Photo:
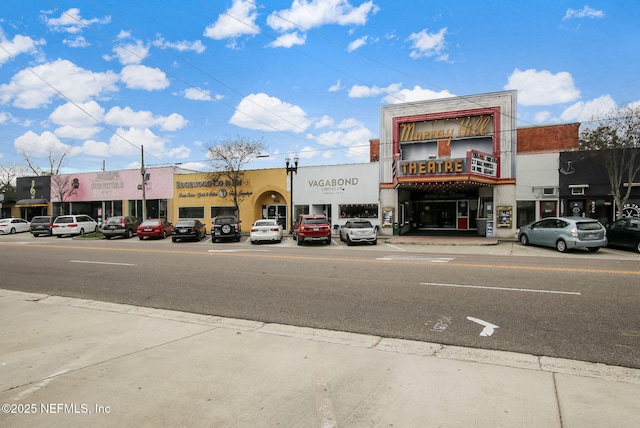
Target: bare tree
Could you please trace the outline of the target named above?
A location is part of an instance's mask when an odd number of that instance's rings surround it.
[[[20,168],[14,165],[12,166],[8,166],[0,165],[0,193],[5,194],[5,201],[15,200],[16,192],[15,181],[17,177],[21,172]]]
[[[64,215],[64,203],[68,200],[69,196],[75,192],[77,185],[75,188],[72,180],[69,176],[57,175],[51,175],[51,186],[52,198],[56,199],[60,202],[59,207],[59,215]]]
[[[609,113],[602,118],[594,122],[592,126],[585,127],[580,134],[580,148],[588,152],[603,163],[607,171],[616,208],[618,218],[623,217],[623,209],[631,194],[632,187],[635,179],[640,176],[640,107],[624,107]]]
[[[208,154],[211,160],[213,171],[211,174],[212,180],[218,181],[223,180],[231,187],[230,195],[232,196],[236,213],[239,217],[239,205],[248,195],[239,191],[239,187],[242,185],[243,169],[245,165],[265,151],[265,147],[263,143],[249,140],[238,135],[235,139],[229,139],[223,140],[212,146],[208,147]]]
[[[34,175],[42,176],[43,175],[58,175],[63,165],[65,158],[71,153],[71,146],[66,146],[64,150],[60,153],[49,150],[47,158],[49,165],[47,171],[36,164],[33,158],[24,151],[22,151],[23,158]]]

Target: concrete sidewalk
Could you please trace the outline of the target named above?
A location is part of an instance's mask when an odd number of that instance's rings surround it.
[[[3,332],[0,344],[0,427],[170,426],[177,427],[401,427],[640,427],[640,370],[520,354],[443,346],[434,344],[263,323],[10,291],[0,289],[0,323]]]

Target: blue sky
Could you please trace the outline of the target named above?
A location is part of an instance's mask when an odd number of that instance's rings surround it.
[[[531,1],[275,0],[266,1],[214,0],[84,0],[2,0],[0,18],[0,166],[25,166],[23,152],[47,171],[49,155],[68,151],[62,172],[100,171],[104,160],[107,170],[140,167],[140,145],[144,145],[146,165],[180,165],[189,169],[208,170],[206,147],[237,137],[264,142],[269,156],[250,163],[249,168],[283,167],[285,156],[299,156],[301,166],[368,162],[368,139],[378,138],[380,105],[517,89],[519,126],[587,121],[617,106],[639,103],[640,3],[633,1]]]

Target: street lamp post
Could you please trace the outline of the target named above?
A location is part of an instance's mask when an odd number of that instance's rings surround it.
[[[294,158],[294,164],[290,166],[290,159],[288,156],[285,160],[286,164],[286,172],[288,177],[291,176],[290,183],[290,216],[289,233],[291,233],[294,222],[294,215],[293,192],[293,173],[297,174],[299,158],[297,157]]]

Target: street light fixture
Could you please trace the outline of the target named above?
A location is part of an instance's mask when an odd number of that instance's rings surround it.
[[[294,164],[290,165],[291,160],[289,157],[285,158],[286,166],[286,172],[288,177],[291,176],[290,183],[290,219],[289,232],[291,233],[294,222],[294,215],[293,192],[293,173],[297,174],[299,158],[296,156],[294,159]]]

